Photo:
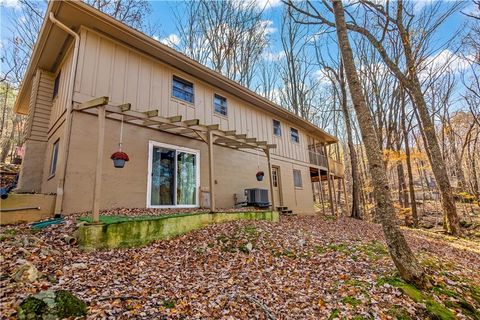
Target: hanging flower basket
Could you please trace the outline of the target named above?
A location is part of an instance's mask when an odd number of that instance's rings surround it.
[[[264,172],[262,171],[260,171],[256,173],[256,177],[257,181],[262,181],[264,177]]]
[[[111,155],[111,159],[113,160],[114,166],[116,168],[123,168],[125,164],[126,161],[129,161],[129,158],[127,154],[121,151],[117,151]]]

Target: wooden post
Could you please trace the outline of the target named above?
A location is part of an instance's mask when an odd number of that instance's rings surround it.
[[[349,207],[348,196],[346,191],[346,187],[345,178],[342,178],[343,185],[343,189],[345,200],[345,206],[346,210],[345,211],[348,216],[350,211]]]
[[[273,183],[272,170],[270,153],[270,149],[268,147],[263,151],[265,151],[267,158],[268,168],[269,176],[269,180],[270,194],[272,205],[272,211],[275,211],[275,202],[273,188]]]
[[[324,216],[325,214],[325,210],[324,199],[323,182],[321,178],[321,172],[319,168],[319,183],[320,191],[322,206],[322,212]]]
[[[94,196],[93,202],[92,217],[92,222],[94,223],[99,222],[99,216],[101,196],[102,175],[103,161],[104,147],[105,125],[105,116],[106,114],[105,109],[105,105],[97,107],[98,113],[98,139],[97,154],[95,175]]]
[[[208,130],[208,140],[209,162],[209,176],[210,206],[210,210],[211,212],[215,212],[216,208],[215,203],[215,190],[214,171],[214,167],[213,148],[214,136],[212,130]]]
[[[329,157],[327,151],[326,145],[325,144],[323,145],[324,149],[324,153],[326,158],[327,170],[327,179],[328,187],[329,197],[331,208],[332,215],[335,216],[335,209],[332,194],[332,184],[331,180],[330,171]]]

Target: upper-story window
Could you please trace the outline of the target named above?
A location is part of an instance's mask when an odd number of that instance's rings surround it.
[[[183,100],[187,102],[192,103],[194,102],[194,94],[193,83],[175,76],[173,76],[172,87],[172,95],[177,98]]]
[[[273,132],[275,136],[281,136],[281,125],[280,121],[273,119]]]
[[[227,116],[227,99],[217,94],[215,94],[214,97],[214,111],[219,114],[226,116]]]
[[[293,142],[297,142],[298,144],[299,140],[299,134],[298,130],[294,128],[290,128],[291,134],[291,139]]]
[[[60,71],[55,78],[54,83],[53,94],[53,98],[55,98],[58,94],[59,87],[60,83],[61,73]]]

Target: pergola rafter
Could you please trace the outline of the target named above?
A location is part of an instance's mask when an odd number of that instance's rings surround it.
[[[183,120],[182,116],[160,117],[158,110],[140,111],[132,110],[130,102],[115,106],[109,104],[109,97],[100,97],[77,105],[73,110],[97,115],[99,119],[99,138],[97,154],[97,162],[94,193],[93,216],[93,222],[99,222],[99,214],[102,164],[105,126],[105,119],[123,120],[124,122],[146,128],[183,136],[187,138],[200,140],[207,143],[209,152],[210,203],[210,208],[213,213],[215,210],[215,188],[214,181],[213,148],[214,144],[239,150],[242,149],[260,149],[264,151],[267,157],[269,173],[270,187],[270,194],[273,210],[275,207],[275,201],[273,193],[273,187],[270,150],[276,148],[276,144],[269,144],[265,141],[258,141],[257,138],[249,137],[245,134],[237,134],[235,130],[230,130],[224,131],[219,128],[219,124],[201,124],[199,119],[191,119]]]

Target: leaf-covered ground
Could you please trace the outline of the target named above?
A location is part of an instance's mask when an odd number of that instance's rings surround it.
[[[68,218],[66,223],[35,232],[24,226],[2,228],[0,245],[1,259],[1,314],[3,318],[14,318],[16,306],[28,295],[49,288],[70,290],[88,303],[89,318],[127,319],[196,318],[344,319],[424,319],[439,314],[446,319],[480,319],[480,243],[451,238],[422,231],[406,231],[407,238],[414,251],[432,276],[434,285],[432,289],[422,292],[401,282],[395,275],[394,268],[384,245],[381,229],[378,225],[351,219],[334,220],[328,217],[284,217],[279,223],[246,221],[215,225],[169,240],[159,241],[141,248],[86,252],[67,244],[63,239],[65,234],[72,234],[76,221]],[[13,280],[15,270],[27,261],[31,263],[41,272],[41,277],[33,282]]]

